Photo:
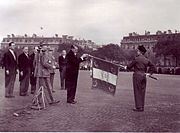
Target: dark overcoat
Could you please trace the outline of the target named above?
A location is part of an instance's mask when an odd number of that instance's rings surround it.
[[[59,71],[61,72],[62,71],[65,66],[66,68],[67,62],[66,56],[64,59],[63,56],[59,56],[58,62],[59,64]]]
[[[77,81],[79,69],[79,64],[83,61],[80,57],[79,59],[70,49],[70,52],[68,53],[66,57],[67,61],[66,70],[66,77],[65,84],[66,88],[76,88],[77,84]]]
[[[24,54],[26,53],[21,53],[23,54],[19,55],[18,59],[18,63],[19,71],[20,72],[23,72],[23,75],[20,75],[20,73],[19,74],[19,81],[22,81],[26,75],[30,73],[30,61],[29,57]]]

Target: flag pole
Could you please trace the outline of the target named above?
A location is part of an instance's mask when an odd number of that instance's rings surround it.
[[[98,57],[93,56],[89,54],[88,55],[88,56],[99,60],[113,64],[119,67],[125,68],[126,66],[121,65],[119,64],[115,64],[109,61],[102,59]]]
[[[98,57],[93,56],[89,54],[88,55],[88,56],[96,59],[110,63],[122,68],[126,69],[126,66],[118,64],[115,64],[109,61],[102,59]],[[151,75],[149,75],[147,76],[155,80],[157,80],[159,79]]]

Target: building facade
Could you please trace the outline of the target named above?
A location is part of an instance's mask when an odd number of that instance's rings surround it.
[[[130,49],[128,50],[138,49],[136,48],[140,45],[144,45],[146,47],[147,51],[147,53],[151,54],[151,55],[155,56],[155,54],[153,50],[153,48],[157,43],[158,41],[162,39],[166,39],[166,40],[174,38],[179,38],[180,40],[180,33],[177,32],[177,31],[174,33],[171,32],[171,30],[167,30],[169,31],[160,32],[162,31],[157,31],[156,34],[149,34],[151,33],[146,31],[144,35],[140,35],[134,32],[133,33],[129,33],[129,36],[124,36],[121,42],[121,47],[124,49]],[[180,65],[180,61],[176,61],[176,58],[172,56],[168,56],[164,57],[165,56],[160,56],[159,58],[155,57],[156,59],[156,65],[158,68],[162,67],[166,67],[172,69],[175,67],[179,67]]]
[[[58,37],[57,33],[56,35],[55,33],[55,37],[48,37],[38,36],[35,34],[34,34],[31,36],[27,36],[26,34],[23,36],[16,36],[13,34],[8,36],[4,38],[3,39],[1,43],[1,49],[6,49],[8,46],[9,42],[15,42],[17,48],[21,48],[25,46],[32,47],[39,46],[40,42],[43,42],[44,45],[51,46],[54,50],[58,49],[59,45],[64,43],[67,44],[75,44],[83,48],[92,48],[94,50],[98,48],[98,44],[97,46],[93,41],[89,40],[80,40],[74,39],[74,37],[73,36],[63,35],[61,36],[63,37]]]

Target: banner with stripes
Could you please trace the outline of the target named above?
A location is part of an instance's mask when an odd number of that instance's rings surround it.
[[[107,93],[113,95],[115,94],[116,90],[117,81],[118,77],[118,66],[110,62],[103,60],[99,58],[93,57],[92,60],[92,89],[98,89],[102,90]]]

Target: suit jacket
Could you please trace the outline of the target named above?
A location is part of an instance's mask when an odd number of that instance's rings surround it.
[[[71,80],[75,82],[77,81],[79,66],[79,65],[83,60],[80,58],[79,58],[76,56],[74,54],[71,50],[67,55],[66,57],[67,61],[66,70],[66,79]]]
[[[67,63],[67,61],[66,57],[64,58],[63,56],[59,56],[58,62],[59,64],[59,71],[61,72],[64,67],[66,67]]]
[[[18,59],[18,63],[19,71],[24,73],[22,74],[24,75],[20,75],[20,72],[19,75],[19,79],[20,81],[23,80],[26,75],[29,74],[30,70],[30,61],[29,57],[26,56],[25,53],[23,53],[19,55]]]
[[[17,56],[15,52],[14,53],[16,57],[16,61],[14,58],[11,52],[8,50],[4,55],[4,63],[5,71],[8,70],[9,70],[9,72],[10,74],[17,73],[17,67],[18,69],[17,62]]]
[[[46,55],[47,54],[41,53],[39,55],[38,53],[35,57],[35,61],[34,63],[35,67],[34,76],[37,77],[50,77],[50,69],[54,68],[53,67],[52,63],[51,58]],[[40,58],[40,61],[37,60]]]

